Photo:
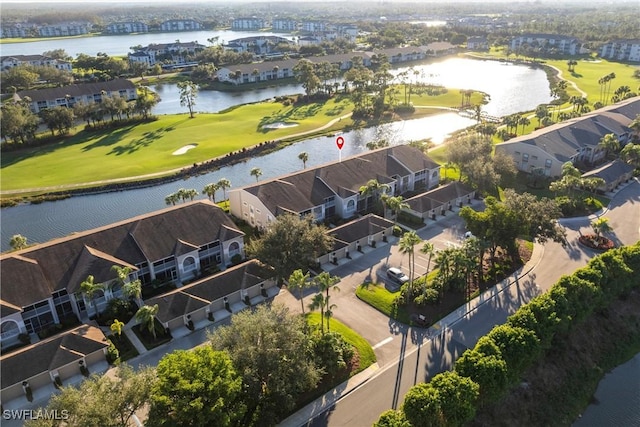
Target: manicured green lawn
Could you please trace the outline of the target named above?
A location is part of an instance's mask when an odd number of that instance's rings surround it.
[[[117,129],[107,132],[97,132],[88,137],[83,131],[61,143],[12,152],[3,153],[1,161],[2,167],[1,191],[80,183],[142,175],[180,168],[269,140],[284,138],[295,133],[312,130],[324,125],[333,119],[349,113],[353,107],[347,99],[338,98],[322,103],[315,103],[299,106],[284,106],[280,103],[268,102],[241,106],[220,114],[198,114],[191,120],[187,114],[160,116],[157,121]],[[296,127],[271,130],[263,130],[261,125],[280,122],[298,123]],[[172,155],[176,150],[191,144],[198,146],[181,155]],[[351,120],[343,120],[343,125],[349,124]]]
[[[408,312],[402,307],[397,308],[393,306],[393,302],[399,293],[393,293],[389,291],[381,284],[372,283],[370,284],[364,284],[359,286],[356,291],[356,296],[384,314],[403,323],[410,324],[410,317]]]
[[[336,319],[332,318],[330,320],[330,330],[338,332],[342,334],[345,340],[354,346],[358,352],[360,357],[360,364],[358,370],[350,374],[353,375],[365,369],[371,365],[376,361],[376,356],[370,344],[361,336]],[[314,325],[319,326],[321,317],[319,313],[307,313],[306,318],[309,325]]]

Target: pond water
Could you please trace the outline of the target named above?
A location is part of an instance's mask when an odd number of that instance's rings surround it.
[[[640,426],[640,352],[632,359],[614,369],[601,380],[595,393],[596,403],[589,405],[583,414],[573,423],[572,427],[630,426]]]
[[[164,197],[182,187],[200,190],[208,183],[215,182],[224,177],[230,180],[234,189],[255,182],[249,171],[254,167],[260,167],[263,173],[262,180],[303,169],[297,154],[303,151],[309,153],[308,167],[339,160],[339,154],[334,137],[319,137],[302,141],[261,157],[252,158],[242,163],[224,167],[216,171],[188,179],[146,188],[109,193],[74,197],[60,201],[31,205],[23,205],[2,209],[1,243],[3,251],[9,249],[8,243],[12,235],[21,234],[27,237],[29,242],[43,242],[75,232],[90,229],[166,207],[164,203]],[[346,140],[341,154],[344,158],[367,151],[366,143],[372,140],[385,139],[393,145],[430,136],[434,142],[440,143],[452,132],[472,125],[474,121],[454,113],[447,113],[415,120],[397,122],[339,134]],[[221,190],[217,195],[218,201],[222,196]]]
[[[302,151],[309,152],[309,165],[316,165],[338,159],[334,138],[321,137],[299,142],[280,151],[236,165],[225,167],[215,172],[187,180],[148,188],[96,195],[76,197],[61,201],[2,209],[1,248],[6,251],[11,235],[22,234],[32,242],[42,242],[71,233],[100,226],[164,207],[164,197],[180,187],[201,189],[207,183],[226,177],[236,188],[255,181],[249,174],[252,167],[261,167],[264,179],[298,170],[301,166],[296,155]],[[507,114],[534,108],[540,103],[550,101],[545,72],[522,66],[505,65],[500,62],[453,58],[440,62],[417,66],[418,78],[452,87],[469,88],[485,91],[491,95],[491,101],[484,109],[491,114]],[[343,158],[366,150],[366,143],[374,139],[386,139],[392,144],[430,137],[436,143],[441,143],[449,133],[473,125],[474,121],[451,112],[421,119],[398,122],[343,134],[346,143],[342,153]],[[216,112],[235,105],[263,100],[281,95],[303,92],[299,85],[294,84],[236,93],[213,91],[199,91],[196,110],[206,112]],[[154,110],[155,114],[187,113],[179,104],[179,93],[175,84],[163,84],[153,87],[163,99]]]
[[[226,43],[233,39],[263,35],[275,35],[291,39],[291,35],[281,33],[217,30],[209,31],[163,32],[127,35],[100,36],[65,39],[52,39],[34,42],[10,43],[1,43],[0,51],[3,56],[12,55],[34,55],[57,49],[63,49],[74,58],[81,53],[94,56],[99,52],[105,53],[110,56],[124,56],[131,52],[130,47],[140,45],[145,46],[151,44],[172,43],[178,40],[182,42],[190,42],[194,41],[207,46],[209,45],[208,39],[218,37],[218,43]]]

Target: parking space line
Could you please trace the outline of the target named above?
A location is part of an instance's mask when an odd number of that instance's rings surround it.
[[[381,347],[390,342],[394,339],[392,338],[394,337],[390,336],[376,344],[371,348],[374,349],[374,350]]]

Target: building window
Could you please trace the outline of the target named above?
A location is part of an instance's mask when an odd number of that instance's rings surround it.
[[[522,153],[522,158],[523,162],[527,162],[529,159],[529,155],[528,153],[524,153],[523,155]]]
[[[545,167],[547,168],[551,168],[552,164],[552,160],[551,159],[547,159],[545,162]]]
[[[355,201],[352,199],[347,202],[347,212],[351,212],[355,210]]]
[[[18,335],[20,332],[18,325],[15,321],[9,320],[2,323],[0,327],[1,335],[1,339],[4,340]]]
[[[196,267],[195,259],[193,257],[189,256],[183,261],[183,271],[187,272],[195,269]]]

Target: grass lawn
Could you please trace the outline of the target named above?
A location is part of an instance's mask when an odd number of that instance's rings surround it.
[[[403,323],[408,324],[410,323],[410,315],[403,307],[395,308],[392,303],[399,294],[388,291],[382,284],[371,283],[373,284],[364,284],[359,286],[356,291],[356,296],[381,312],[386,315]]]
[[[283,138],[296,133],[317,129],[333,119],[349,113],[353,106],[346,98],[336,98],[323,103],[313,103],[295,106],[284,106],[280,103],[268,102],[241,106],[219,114],[197,114],[193,120],[187,114],[162,116],[156,121],[108,131],[89,134],[82,132],[59,143],[12,152],[3,153],[1,160],[3,178],[0,187],[2,191],[73,184],[123,178],[177,169],[266,141]],[[295,128],[268,130],[262,130],[263,125],[282,121],[299,124]],[[189,144],[197,146],[181,155],[171,155],[177,150]],[[342,126],[351,124],[350,119],[341,120]]]
[[[372,365],[376,360],[375,354],[370,344],[361,336],[336,319],[332,318],[330,320],[330,330],[338,332],[342,334],[345,340],[354,346],[359,354],[359,368],[355,371],[351,372],[352,376]],[[306,319],[309,325],[314,325],[319,326],[321,317],[319,313],[306,313]]]

